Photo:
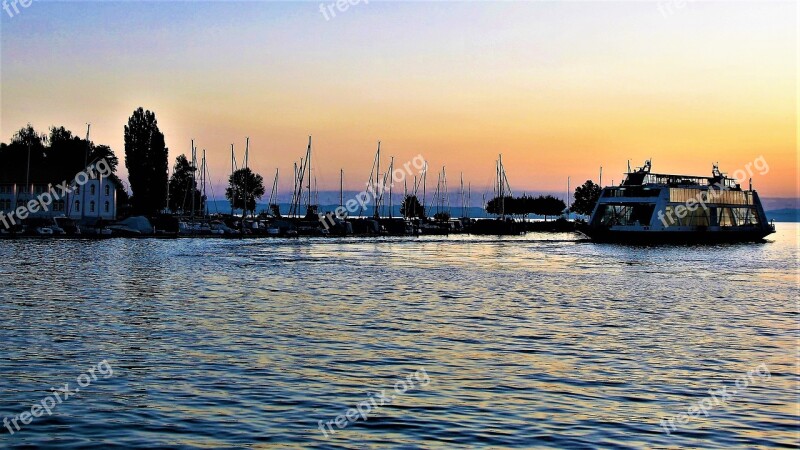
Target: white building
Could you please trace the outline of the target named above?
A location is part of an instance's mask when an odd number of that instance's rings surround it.
[[[67,217],[80,222],[93,223],[98,219],[109,220],[116,220],[117,204],[116,200],[117,184],[114,180],[104,177],[88,179],[84,185],[79,186],[74,180],[70,186],[71,190],[63,198],[61,190],[56,184],[35,180],[26,185],[24,180],[0,180],[0,211],[10,214],[19,207],[26,205],[30,201],[38,198],[45,193],[50,192],[54,200],[46,211],[42,208],[28,216],[34,218]]]

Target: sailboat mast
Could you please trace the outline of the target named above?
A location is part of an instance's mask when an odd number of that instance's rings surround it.
[[[379,219],[380,217],[380,199],[382,194],[382,190],[382,186],[380,186],[380,149],[381,143],[379,140],[377,150],[376,159],[377,163],[376,170],[376,190],[375,195],[376,199],[375,204],[375,209],[374,216]],[[380,189],[381,191],[381,196],[376,191]]]
[[[192,232],[194,232],[195,201],[196,174],[196,147],[194,146],[194,142],[192,139],[191,143],[192,151],[191,155],[192,159],[192,174],[191,195],[191,208],[192,228]]]
[[[500,154],[498,161],[498,179],[499,187],[498,187],[500,195],[501,201],[501,218],[504,219],[505,217],[504,199],[505,199],[504,191],[503,176],[504,171],[502,163],[502,154]]]
[[[570,216],[570,203],[571,198],[570,193],[570,178],[568,175],[567,192],[567,220],[569,220]]]
[[[298,202],[297,198],[298,186],[298,166],[296,161],[294,165],[293,191],[292,192],[292,201],[290,209],[290,216],[296,213],[296,205]]]
[[[440,172],[437,176],[437,187],[435,193],[436,213],[437,215],[442,211],[440,210],[441,206],[440,192],[441,184],[441,174]]]
[[[247,170],[245,170],[243,178],[244,191],[243,194],[244,198],[243,207],[243,215],[242,228],[244,228],[244,218],[246,217],[248,209],[249,197],[247,189]],[[246,147],[244,161],[244,169],[248,169],[249,145],[249,137],[246,137]]]
[[[312,202],[311,192],[312,174],[311,157],[312,141],[312,137],[313,136],[309,135],[309,140],[306,157],[306,164],[308,168],[308,196],[307,209],[306,214],[308,215],[310,211],[310,207]]]
[[[91,124],[87,123],[86,143],[84,168],[88,165],[89,149],[90,130]],[[81,199],[81,220],[83,220],[85,216],[86,204],[85,198],[86,198],[86,186],[81,190],[82,201]],[[29,141],[28,150],[28,165],[26,173],[26,189],[30,189],[29,183],[30,161],[30,143]],[[29,193],[30,196],[30,190]]]
[[[443,206],[442,210],[449,215],[451,212],[451,207],[449,195],[449,191],[447,185],[446,174],[446,170],[443,165],[442,175],[443,187],[444,191],[444,195],[442,199]],[[446,210],[444,209],[446,204]]]
[[[471,181],[468,185],[468,191],[467,204],[465,209],[466,213],[466,215],[465,217],[469,218],[469,207],[471,203]]]
[[[426,187],[427,173],[428,165],[426,160],[425,163],[423,171],[423,200],[422,204],[423,210],[423,215],[427,220],[426,203]]]
[[[465,206],[464,190],[463,177],[463,172],[461,172],[460,175],[460,189],[461,207],[462,211],[461,212],[461,217],[466,217]]]
[[[390,181],[389,182],[389,219],[393,218],[393,201],[392,197],[393,189],[393,167],[394,157],[391,157],[391,160],[389,168]]]
[[[208,206],[206,190],[207,172],[206,149],[203,149],[202,170],[202,175],[201,173],[202,181],[202,191],[203,209],[203,213],[204,217],[209,216],[209,210]]]

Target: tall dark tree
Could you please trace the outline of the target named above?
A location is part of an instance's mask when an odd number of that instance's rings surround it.
[[[133,113],[124,129],[125,147],[125,162],[128,169],[130,185],[133,194],[132,201],[134,212],[141,214],[154,214],[165,207],[166,201],[168,158],[168,150],[165,144],[164,135],[159,130],[155,114],[140,107]]]
[[[496,197],[488,201],[486,205],[486,209],[487,213],[495,215],[509,215],[513,214],[514,206],[514,198],[510,196],[503,197]]]
[[[113,172],[107,177],[114,181],[117,187],[116,192],[117,212],[127,209],[128,194],[124,184],[115,173],[118,166],[118,159],[111,148],[105,145],[97,145],[78,136],[62,126],[50,127],[49,134],[39,133],[29,124],[14,134],[9,144],[0,143],[0,178],[17,178],[26,173],[28,164],[28,151],[30,143],[30,176],[40,178],[45,177],[55,184],[64,181],[71,181],[77,173],[85,169],[86,165],[104,158]]]
[[[225,196],[231,203],[233,209],[242,209],[244,214],[255,211],[257,200],[264,196],[265,190],[262,176],[252,172],[250,168],[244,168],[236,171],[229,177],[229,186],[226,190]]]
[[[537,215],[544,216],[546,222],[548,217],[549,216],[554,216],[561,215],[567,207],[564,201],[550,195],[542,196],[537,197],[532,200],[532,212]]]
[[[35,131],[30,122],[27,126],[22,128],[13,135],[11,142],[13,144],[19,144],[24,146],[31,145],[32,150],[37,151],[43,151],[48,137],[44,134],[41,134]]]
[[[601,194],[601,187],[590,180],[588,180],[582,185],[577,187],[574,194],[574,202],[571,206],[571,211],[579,214],[588,216],[592,214]]]
[[[49,146],[45,150],[47,162],[53,167],[58,167],[61,174],[60,178],[68,179],[84,169],[90,161],[90,153],[93,147],[91,143],[75,135],[69,130],[62,126],[58,127],[52,126],[50,130],[48,141]]]
[[[14,134],[9,144],[0,146],[0,173],[4,173],[9,174],[9,177],[24,176],[30,161],[30,166],[33,170],[44,161],[47,138],[45,134],[38,133],[29,123],[27,126],[20,129]]]
[[[169,182],[169,208],[174,212],[178,212],[182,214],[192,213],[192,195],[194,195],[194,208],[195,214],[202,213],[205,209],[205,198],[197,187],[197,182],[196,178],[198,169],[189,162],[185,155],[182,154],[176,158],[172,176]]]
[[[425,214],[424,209],[416,195],[407,195],[402,202],[400,207],[400,211],[401,215],[405,218],[424,218]]]
[[[118,169],[119,160],[118,158],[110,147],[106,145],[91,145],[91,148],[89,156],[89,163],[94,162],[103,159],[107,162],[112,172],[116,173],[117,167]]]

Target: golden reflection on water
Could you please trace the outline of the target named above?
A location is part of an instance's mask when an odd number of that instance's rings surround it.
[[[22,262],[0,265],[3,280],[36,280],[32,283],[13,282],[3,305],[6,321],[0,335],[8,341],[9,355],[0,368],[23,383],[2,404],[9,414],[41,389],[40,378],[54,385],[63,372],[102,355],[113,361],[120,373],[93,398],[72,403],[62,417],[73,421],[85,413],[109,424],[104,431],[110,440],[144,436],[150,445],[171,445],[298,448],[312,443],[350,447],[403,445],[433,447],[471,446],[526,447],[544,436],[555,446],[713,447],[718,442],[745,447],[772,447],[792,442],[796,421],[796,285],[787,281],[797,274],[797,224],[781,224],[769,244],[702,247],[632,247],[579,242],[571,235],[530,235],[520,238],[480,238],[464,236],[369,240],[117,240],[88,244],[89,259],[79,258],[82,242],[10,242],[0,247],[0,256],[18,255]],[[693,418],[684,432],[666,437],[657,422],[681,413],[712,389],[730,384],[761,362],[769,366],[773,377],[749,388],[741,401],[716,409],[710,417]],[[394,383],[423,366],[430,376],[431,385],[405,393],[364,422],[351,423],[327,441],[317,429],[317,420],[330,420],[382,389],[392,391]],[[46,425],[28,434],[31,443],[41,443],[56,425]],[[61,434],[79,436],[82,428],[62,425]],[[65,355],[62,359],[37,363],[45,352]],[[67,257],[72,271],[55,271]],[[33,346],[28,329],[41,330]]]

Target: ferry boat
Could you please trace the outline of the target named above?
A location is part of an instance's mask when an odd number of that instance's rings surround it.
[[[748,190],[743,190],[736,180],[729,178],[720,172],[718,166],[714,164],[711,177],[677,175],[651,173],[651,161],[646,161],[643,167],[627,173],[624,181],[618,186],[603,188],[587,227],[582,231],[593,240],[600,242],[643,243],[692,243],[747,242],[761,241],[766,236],[775,232],[774,226],[768,222],[758,195],[751,185]]]

